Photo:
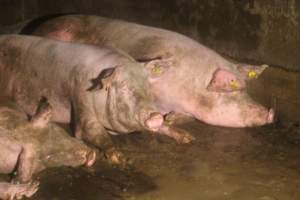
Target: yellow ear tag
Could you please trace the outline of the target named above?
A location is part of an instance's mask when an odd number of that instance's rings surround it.
[[[254,71],[252,70],[248,72],[248,76],[250,79],[257,78],[258,78],[258,74]]]
[[[235,90],[239,89],[240,87],[240,85],[238,81],[236,80],[232,81],[230,83],[231,88]]]
[[[163,73],[163,68],[159,65],[155,65],[152,69],[152,73],[156,75],[159,75]]]

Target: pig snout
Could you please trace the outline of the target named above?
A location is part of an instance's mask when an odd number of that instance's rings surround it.
[[[245,118],[246,126],[250,126],[248,127],[255,126],[259,126],[272,123],[274,122],[275,115],[275,111],[273,108],[269,109],[262,107],[258,106],[260,107],[255,107],[249,110],[248,114]]]
[[[154,112],[150,114],[148,119],[145,120],[145,126],[149,129],[153,131],[157,131],[162,125],[164,121],[164,120],[163,116],[159,113],[158,112]]]
[[[140,113],[139,118],[139,120],[142,125],[143,126],[147,129],[151,131],[158,131],[163,124],[164,120],[164,118],[162,114],[158,112],[148,110],[144,110]]]
[[[275,109],[268,109],[260,105],[249,103],[251,104],[243,103],[231,103],[227,104],[223,103],[214,106],[211,110],[203,111],[203,109],[197,112],[193,115],[198,119],[207,123],[213,125],[228,127],[237,127],[235,128],[247,127],[260,126],[268,124],[273,123],[275,118]]]

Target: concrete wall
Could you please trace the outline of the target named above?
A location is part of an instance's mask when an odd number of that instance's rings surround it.
[[[0,25],[7,25],[14,24],[33,17],[41,16],[50,14],[72,12],[88,14],[93,14],[123,19],[154,26],[162,27],[180,32],[193,38],[225,55],[244,61],[264,63],[294,70],[300,71],[300,41],[300,28],[299,23],[300,5],[300,1],[292,0],[65,0],[61,1],[57,0],[0,0]]]

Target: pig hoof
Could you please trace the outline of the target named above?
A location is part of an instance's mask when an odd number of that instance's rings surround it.
[[[195,140],[194,136],[193,136],[187,132],[183,131],[182,132],[181,134],[180,132],[180,137],[177,138],[176,141],[181,144],[186,144],[190,143]]]
[[[106,151],[105,153],[105,157],[111,164],[116,165],[125,166],[127,165],[128,161],[123,154],[124,153],[122,153],[114,148],[111,149]]]
[[[9,190],[10,195],[9,199],[20,199],[24,197],[25,196],[29,198],[30,197],[37,192],[37,191],[39,187],[39,182],[32,182],[34,183],[22,184],[16,184],[11,186],[10,191]]]
[[[86,161],[85,165],[86,167],[90,167],[94,164],[96,160],[97,154],[95,150],[91,150],[91,151],[87,153],[86,157]]]

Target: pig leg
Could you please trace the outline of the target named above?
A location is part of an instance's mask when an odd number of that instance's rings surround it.
[[[28,182],[31,180],[32,176],[35,171],[35,164],[36,154],[34,146],[30,144],[24,144],[23,147],[19,157],[17,168],[17,176],[14,181],[20,182],[23,183]]]
[[[25,184],[17,184],[7,183],[3,182],[5,183],[0,183],[0,199],[7,200],[20,199],[24,196],[28,197],[28,198],[32,196],[38,189],[38,182]]]
[[[155,112],[149,115],[151,116],[146,120],[145,119],[145,124],[148,130],[152,131],[152,132],[160,134],[165,135],[174,139],[179,143],[189,143],[193,140],[196,139],[186,131],[182,129],[178,128],[177,128],[173,125],[165,121],[163,120],[165,120],[161,114],[159,113],[155,113]]]
[[[76,138],[80,139],[99,148],[103,153],[104,158],[108,159],[112,164],[124,164],[125,161],[121,152],[118,151],[114,146],[111,137],[104,127],[96,119],[92,119],[90,114],[88,118],[83,117],[82,113],[81,115],[81,120],[76,124],[75,133]]]
[[[183,144],[189,143],[195,139],[191,134],[184,130],[167,124],[163,124],[162,128],[161,126],[157,133],[168,136],[176,140],[178,143]]]
[[[73,104],[72,109],[72,120],[75,126],[75,134],[76,138],[80,139],[99,148],[103,153],[104,158],[113,164],[119,164],[123,165],[127,161],[123,157],[122,153],[117,150],[114,145],[111,137],[102,124],[98,120],[95,113],[91,109],[92,102],[88,101],[89,98],[85,97],[82,95],[77,98],[80,99],[85,99],[82,101],[78,100]]]
[[[169,113],[164,116],[164,118],[166,123],[170,125],[175,124],[182,124],[193,121],[194,119],[190,116],[185,115],[183,114],[172,112]]]

